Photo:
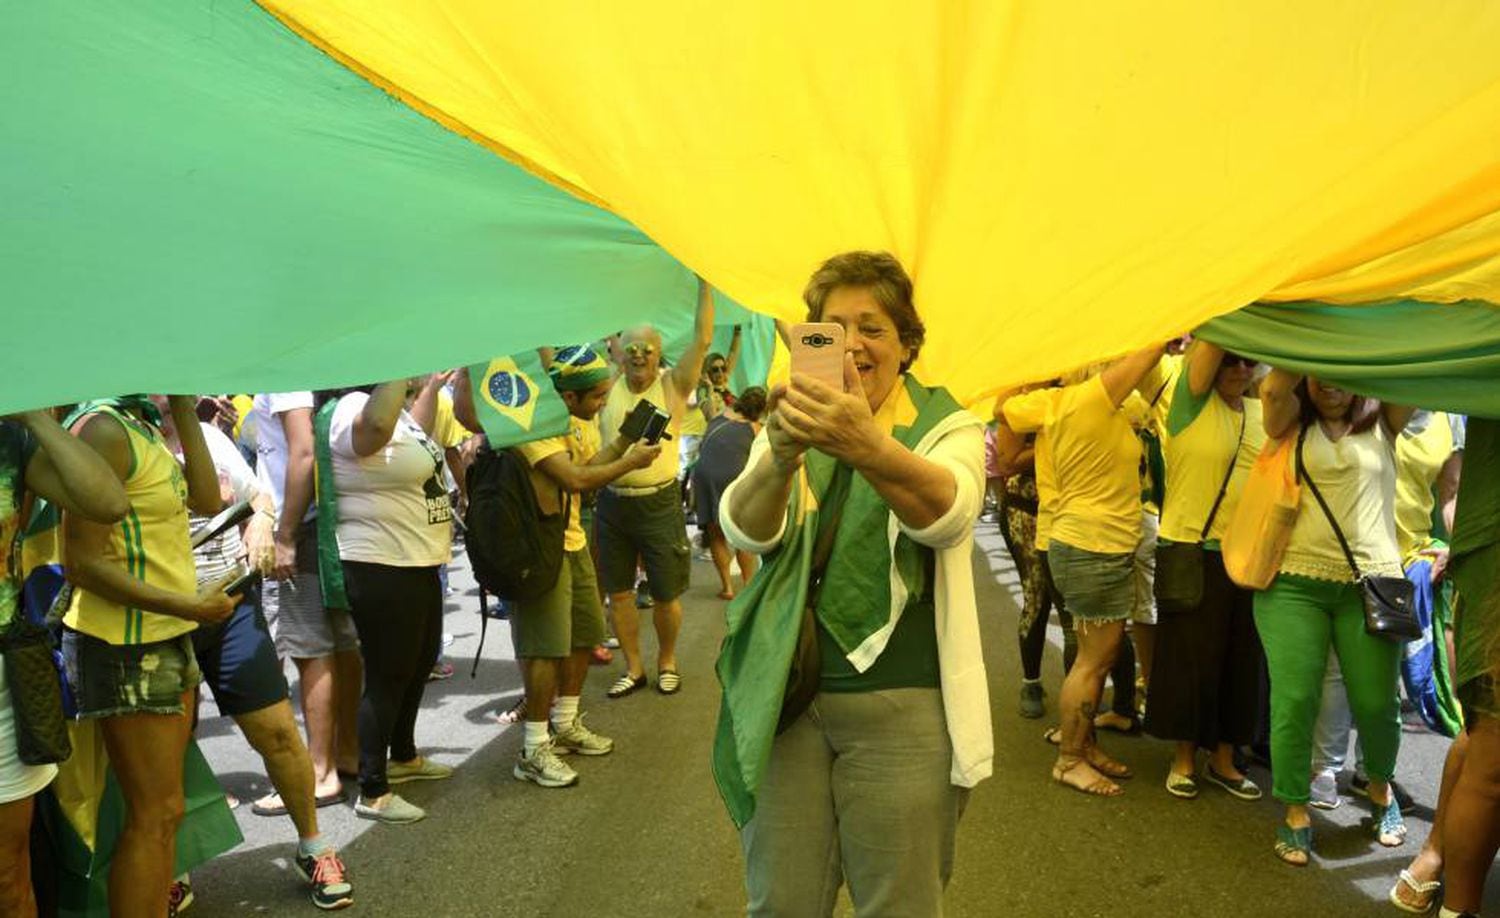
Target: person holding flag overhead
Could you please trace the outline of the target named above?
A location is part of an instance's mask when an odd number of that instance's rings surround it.
[[[643,562],[654,610],[654,622],[658,640],[657,687],[662,694],[676,694],[681,682],[676,659],[676,642],[682,614],[680,596],[688,587],[691,559],[678,477],[680,458],[677,448],[664,449],[652,464],[624,475],[599,493],[596,517],[600,569],[627,669],[607,693],[617,699],[648,685],[639,636],[639,613],[634,590],[637,558]],[[669,370],[662,367],[662,337],[652,326],[640,326],[622,335],[623,369],[611,387],[601,414],[601,434],[613,438],[639,403],[647,400],[671,416],[667,431],[673,438],[679,436],[689,399],[699,381],[703,362],[712,340],[714,314],[713,289],[700,278],[694,336],[681,356]]]
[[[568,512],[563,540],[564,558],[555,586],[537,599],[515,602],[511,615],[515,648],[521,663],[526,699],[524,746],[513,769],[514,777],[546,787],[567,787],[577,782],[578,774],[558,757],[565,754],[604,755],[613,750],[613,741],[586,728],[578,708],[581,690],[589,668],[592,648],[605,640],[604,618],[592,559],[580,519],[581,493],[597,490],[626,474],[652,466],[663,450],[660,445],[647,445],[619,436],[601,450],[598,429],[592,422],[610,394],[613,374],[607,363],[587,346],[559,348],[547,371],[569,415],[566,433],[524,443],[515,448],[530,466],[540,508],[545,513]]]

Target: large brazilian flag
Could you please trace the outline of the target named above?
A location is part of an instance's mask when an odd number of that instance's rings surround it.
[[[1236,4],[964,0],[810,4],[784,0],[710,5],[682,0],[572,6],[505,0],[139,0],[129,3],[4,3],[0,91],[0,258],[10,350],[0,411],[128,391],[261,391],[355,383],[477,362],[554,342],[591,339],[646,320],[678,336],[691,325],[694,271],[727,294],[718,324],[750,324],[743,365],[763,374],[773,341],[767,317],[799,318],[801,285],[823,257],[854,248],[890,249],[911,268],[929,336],[917,372],[968,400],[1215,321],[1210,332],[1244,350],[1429,407],[1500,414],[1494,387],[1393,383],[1388,367],[1414,357],[1430,374],[1493,375],[1500,331],[1500,6],[1479,0]]]

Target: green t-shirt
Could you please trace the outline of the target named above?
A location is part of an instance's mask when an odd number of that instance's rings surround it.
[[[939,656],[935,623],[935,608],[931,588],[934,578],[935,556],[930,549],[923,548],[924,562],[922,590],[908,601],[885,649],[865,673],[859,673],[841,652],[837,643],[820,622],[818,627],[819,647],[822,664],[820,674],[820,690],[841,693],[864,692],[900,688],[940,688]]]

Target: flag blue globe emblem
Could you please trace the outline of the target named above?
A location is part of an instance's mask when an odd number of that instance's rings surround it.
[[[508,408],[519,408],[530,402],[533,396],[532,388],[526,379],[519,374],[503,371],[494,373],[489,382],[489,394],[493,401]]]

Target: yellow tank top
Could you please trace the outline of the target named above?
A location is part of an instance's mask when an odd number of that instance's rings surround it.
[[[600,429],[603,443],[612,442],[619,433],[624,420],[641,400],[647,400],[673,415],[668,429],[674,440],[664,442],[660,455],[651,466],[629,472],[616,480],[612,485],[627,488],[649,488],[663,485],[676,479],[680,462],[676,439],[681,435],[684,406],[678,398],[669,398],[664,381],[665,370],[646,390],[638,394],[631,392],[625,375],[621,374],[612,387],[600,415]]]
[[[106,559],[126,569],[136,578],[164,590],[193,595],[197,589],[195,567],[189,540],[186,482],[180,466],[154,429],[130,416],[106,407],[97,411],[115,419],[124,427],[131,452],[131,470],[124,484],[132,509],[113,529],[106,551]],[[64,622],[70,628],[116,645],[133,645],[167,640],[195,630],[195,622],[120,605],[82,589],[74,589]]]

